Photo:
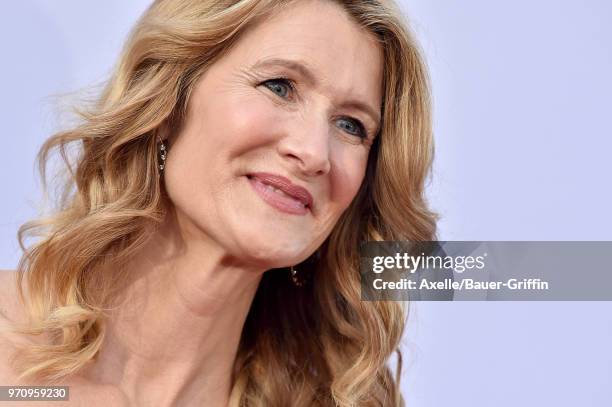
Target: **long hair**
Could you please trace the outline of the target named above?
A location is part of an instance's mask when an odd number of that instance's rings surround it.
[[[20,295],[29,319],[20,332],[44,336],[45,342],[23,347],[16,360],[22,378],[58,381],[78,372],[87,362],[94,359],[103,342],[106,328],[105,306],[116,296],[124,277],[113,272],[143,245],[165,216],[168,207],[157,167],[156,139],[162,132],[182,126],[190,95],[199,77],[239,39],[242,31],[295,0],[158,0],[144,13],[128,39],[119,62],[96,103],[80,113],[82,120],[75,128],[52,135],[42,146],[38,158],[43,184],[47,184],[46,169],[52,152],[59,152],[68,170],[58,207],[49,216],[26,223],[19,229],[19,240],[24,252],[17,268]],[[298,267],[308,270],[311,280],[305,287],[294,287],[286,276],[274,270],[264,273],[246,320],[234,366],[231,406],[403,406],[399,385],[401,366],[400,341],[407,311],[401,302],[368,302],[360,300],[359,247],[362,241],[434,239],[436,217],[428,208],[423,192],[433,157],[428,80],[422,57],[395,4],[382,0],[335,0],[356,22],[378,39],[384,53],[384,89],[382,127],[371,150],[362,187],[314,258]],[[397,351],[400,361],[395,378],[386,362]]]

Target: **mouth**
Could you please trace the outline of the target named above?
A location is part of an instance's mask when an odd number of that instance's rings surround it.
[[[279,175],[267,173],[251,173],[246,175],[251,185],[261,198],[271,206],[283,212],[296,215],[304,215],[312,210],[313,202],[312,195],[304,188],[294,184],[287,178]]]

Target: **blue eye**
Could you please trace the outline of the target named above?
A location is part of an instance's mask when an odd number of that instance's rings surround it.
[[[340,128],[349,134],[357,136],[361,138],[366,138],[367,134],[365,128],[361,122],[357,120],[350,118],[343,117],[343,118],[338,119],[337,123]]]
[[[274,93],[279,96],[285,99],[289,97],[292,90],[293,90],[293,86],[291,82],[287,79],[283,78],[274,79],[268,80],[261,84],[265,86]]]

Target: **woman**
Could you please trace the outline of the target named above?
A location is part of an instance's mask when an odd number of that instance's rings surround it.
[[[397,375],[395,380],[385,363],[398,348],[404,324],[402,303],[360,301],[359,243],[370,240],[431,240],[436,223],[424,200],[423,187],[431,163],[432,145],[426,77],[422,61],[395,8],[386,1],[277,0],[209,1],[159,0],[150,7],[134,30],[117,68],[97,104],[84,114],[81,126],[52,136],[41,149],[42,168],[53,148],[61,151],[70,168],[70,177],[59,212],[23,227],[19,237],[36,234],[41,238],[26,248],[16,275],[25,308],[4,300],[8,318],[19,327],[3,341],[12,345],[0,374],[2,384],[59,383],[71,386],[71,399],[88,405],[223,406],[393,406],[402,404]],[[74,158],[69,153],[73,145],[80,153]]]

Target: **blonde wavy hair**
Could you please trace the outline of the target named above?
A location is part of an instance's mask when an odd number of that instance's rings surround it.
[[[59,205],[50,216],[25,223],[18,233],[24,253],[18,265],[18,288],[29,319],[19,332],[46,337],[46,341],[22,347],[15,362],[22,377],[54,382],[67,378],[96,357],[105,337],[106,306],[114,299],[125,278],[113,272],[143,245],[165,216],[169,203],[165,198],[157,167],[156,138],[164,131],[181,126],[193,86],[206,69],[225,53],[247,28],[296,0],[155,0],[133,30],[113,74],[96,103],[82,112],[78,126],[51,136],[40,149],[39,162],[43,184],[47,184],[46,168],[53,152],[59,152],[68,170],[67,182],[59,197]],[[272,270],[264,274],[246,320],[234,366],[231,406],[398,406],[404,403],[398,386],[402,363],[399,347],[406,316],[405,305],[399,302],[367,302],[360,299],[359,246],[364,241],[397,240],[427,241],[435,237],[436,216],[428,208],[423,193],[433,156],[428,80],[422,57],[395,4],[382,0],[331,0],[343,7],[355,22],[378,38],[384,53],[384,85],[383,118],[379,137],[371,150],[365,179],[357,195],[319,251],[316,259],[304,264],[312,279],[305,287],[293,287],[286,275]],[[397,351],[398,363],[395,378],[386,362]],[[24,243],[28,237],[34,238],[31,244]]]

